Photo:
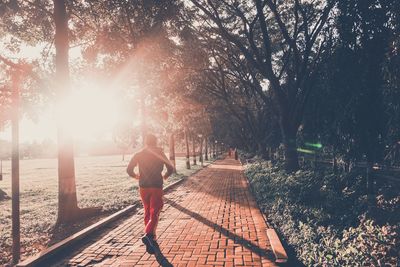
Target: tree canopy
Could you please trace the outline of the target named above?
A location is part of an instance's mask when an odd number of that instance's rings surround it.
[[[86,76],[110,80],[108,84],[139,106],[156,107],[157,112],[147,110],[154,131],[184,131],[203,132],[232,146],[257,153],[266,158],[282,144],[285,153],[286,169],[292,171],[298,168],[298,153],[305,142],[318,142],[338,156],[349,160],[366,159],[371,162],[383,162],[390,148],[399,140],[399,15],[399,3],[393,0],[343,1],[326,0],[310,1],[259,1],[220,1],[193,0],[181,1],[65,1],[68,23],[69,50],[77,46],[82,55],[77,62],[70,62],[71,84],[75,85]],[[54,95],[55,25],[52,1],[10,1],[0,3],[2,41],[8,55],[30,45],[42,46],[42,57],[30,63],[40,85],[27,84],[31,103],[37,103]],[[6,89],[0,94],[2,119],[5,120],[10,100]],[[3,71],[2,88],[8,87],[9,74]],[[43,83],[49,89],[43,90]]]

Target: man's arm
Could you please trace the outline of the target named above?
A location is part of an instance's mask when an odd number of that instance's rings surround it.
[[[134,172],[134,168],[136,167],[138,163],[137,158],[137,154],[135,154],[130,161],[128,165],[126,170],[129,176],[134,178],[139,179],[139,176]]]
[[[163,176],[164,179],[166,179],[173,173],[174,169],[173,165],[171,163],[167,158],[165,154],[162,151],[162,155],[164,163],[167,169],[167,171]]]

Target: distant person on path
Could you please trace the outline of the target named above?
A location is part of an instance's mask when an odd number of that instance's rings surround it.
[[[163,180],[168,178],[173,172],[174,167],[169,161],[161,148],[157,147],[157,139],[153,134],[148,134],[145,138],[145,147],[133,156],[127,168],[127,172],[130,176],[139,180],[140,194],[143,203],[145,214],[144,213],[145,234],[142,238],[143,243],[146,245],[146,251],[150,254],[154,254],[159,248],[156,239],[156,229],[161,211],[163,206]],[[163,176],[162,173],[165,164],[167,171]],[[135,173],[134,169],[137,165],[139,169],[139,173]]]
[[[234,153],[235,160],[238,160],[238,153],[237,148],[235,148]]]

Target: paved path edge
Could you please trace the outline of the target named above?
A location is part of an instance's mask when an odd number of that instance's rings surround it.
[[[287,253],[286,252],[281,242],[277,233],[273,227],[268,223],[268,220],[265,214],[264,214],[257,201],[255,201],[256,204],[265,222],[269,229],[267,229],[267,235],[270,242],[271,247],[275,257],[275,262],[278,263],[287,263],[288,259]],[[242,160],[240,160],[240,162],[243,167],[243,174],[246,178],[246,180],[249,189],[254,199],[254,193],[247,177],[244,172],[244,165]]]

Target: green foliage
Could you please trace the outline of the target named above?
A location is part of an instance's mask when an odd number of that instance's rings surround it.
[[[399,109],[398,94],[398,44],[397,39],[399,27],[398,18],[399,2],[394,0],[386,0],[382,1],[368,0],[361,1],[353,0],[338,1],[335,26],[339,38],[335,38],[332,54],[320,66],[316,84],[305,112],[303,136],[305,140],[313,140],[317,139],[332,147],[335,154],[340,154],[349,159],[362,160],[366,159],[373,162],[382,162],[387,151],[384,151],[386,145],[391,146],[399,139],[398,128],[399,123],[397,110]]]
[[[302,170],[292,174],[287,174],[281,170],[280,166],[270,166],[269,162],[262,161],[248,165],[246,171],[251,187],[260,206],[271,222],[283,235],[286,240],[295,250],[298,258],[307,266],[383,266],[383,264],[390,264],[394,266],[398,263],[400,219],[399,194],[391,194],[391,188],[382,189],[375,205],[369,204],[362,192],[362,176],[353,174],[343,175],[338,177],[330,173],[320,173]]]

